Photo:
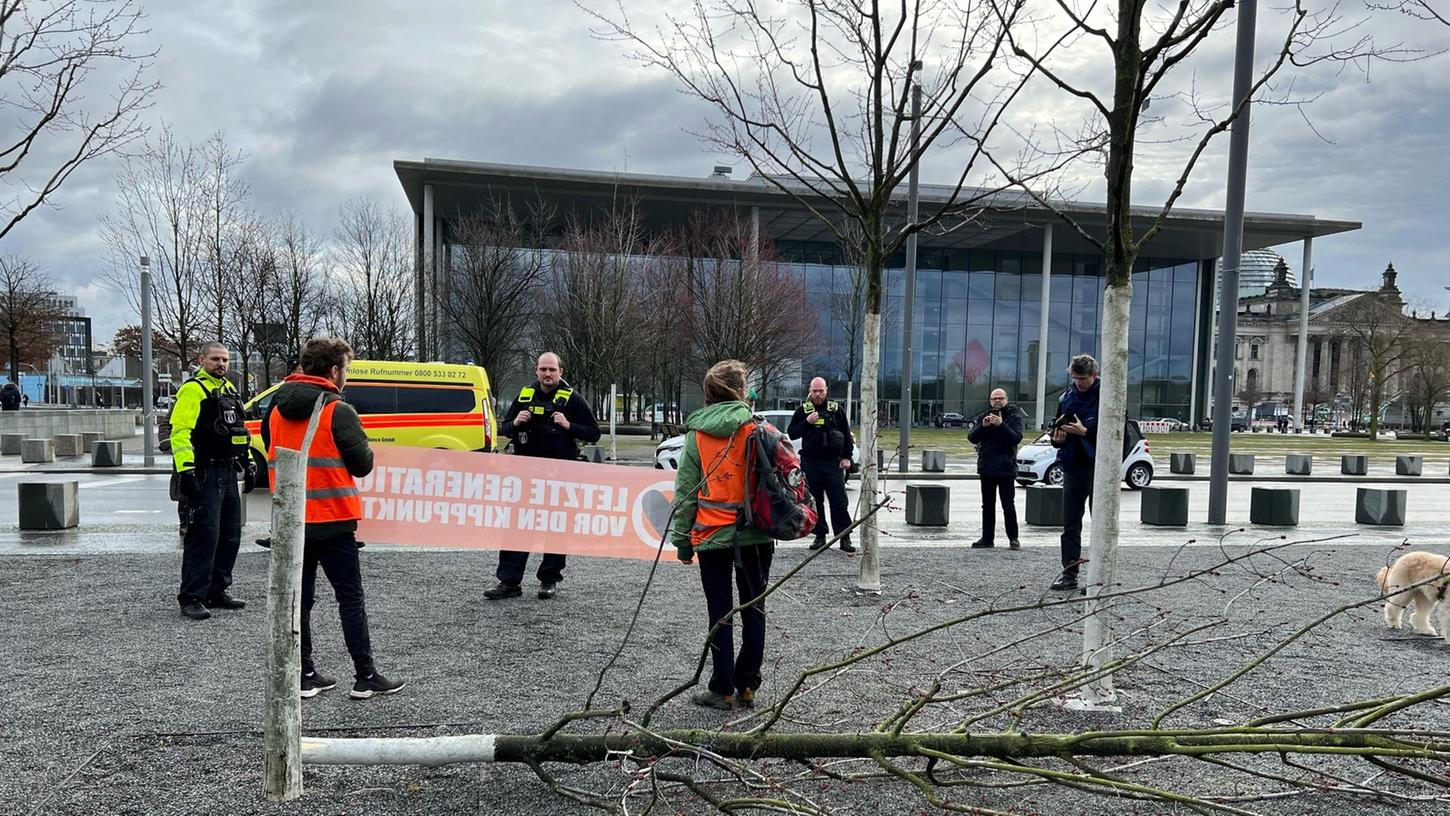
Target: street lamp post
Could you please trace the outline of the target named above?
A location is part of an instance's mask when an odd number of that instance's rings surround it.
[[[143,255],[139,258],[141,289],[142,350],[141,371],[142,386],[141,390],[144,446],[143,460],[145,468],[155,467],[156,431],[154,423],[154,400],[150,380],[153,362],[151,308],[151,281],[149,269],[149,258]]]
[[[911,425],[914,411],[911,391],[913,376],[912,368],[914,303],[917,256],[917,235],[914,230],[907,236],[905,252],[904,287],[904,309],[899,419],[898,470],[904,474],[908,469]],[[922,97],[921,84],[918,80],[912,83],[911,158],[908,186],[908,225],[913,228],[918,218],[920,121]],[[918,61],[911,63],[911,73],[919,72],[923,65]]]

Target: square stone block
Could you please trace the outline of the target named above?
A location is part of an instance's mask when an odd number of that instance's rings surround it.
[[[122,463],[122,451],[121,442],[115,441],[97,440],[91,449],[92,467],[120,467]]]
[[[1140,521],[1145,524],[1164,526],[1186,526],[1188,519],[1188,506],[1189,492],[1187,488],[1149,486],[1143,489],[1140,510]]]
[[[1026,501],[1025,524],[1036,526],[1061,527],[1063,522],[1063,503],[1062,488],[1048,485],[1032,485],[1025,488]]]
[[[922,526],[948,526],[949,515],[950,488],[944,484],[908,484],[906,488],[906,521],[909,525]]]
[[[49,439],[26,439],[22,441],[21,458],[23,463],[44,463],[53,462],[55,458],[53,441]]]
[[[1421,476],[1423,468],[1423,457],[1416,455],[1400,455],[1396,457],[1396,474],[1403,476]]]
[[[1189,453],[1172,453],[1170,456],[1170,472],[1176,474],[1195,474],[1196,458],[1195,454]]]
[[[7,455],[19,455],[21,452],[21,444],[25,437],[25,435],[17,433],[8,433],[4,434],[0,434],[0,454]]]
[[[1286,457],[1286,473],[1290,475],[1311,475],[1313,457],[1309,454],[1288,454]]]
[[[1367,474],[1368,461],[1368,457],[1363,455],[1341,455],[1341,473],[1344,475],[1357,475],[1362,476]]]
[[[1407,501],[1407,491],[1402,489],[1396,490],[1386,489],[1358,488],[1356,498],[1355,523],[1386,526],[1401,526],[1405,524]]]
[[[922,453],[922,463],[921,468],[922,472],[933,472],[940,473],[945,471],[946,456],[944,451],[932,450],[924,450]]]
[[[79,434],[59,434],[54,437],[54,448],[56,457],[76,457],[83,454],[82,439]]]
[[[1254,473],[1254,456],[1251,454],[1229,454],[1229,474],[1250,475]]]
[[[77,527],[79,519],[78,483],[74,481],[55,483],[19,483],[18,490],[19,527],[23,530],[52,530]]]
[[[103,440],[103,434],[100,432],[82,432],[80,435],[82,438],[83,453],[91,453],[96,442]]]
[[[1253,487],[1251,491],[1250,523],[1273,526],[1297,526],[1299,513],[1300,493],[1299,489]]]

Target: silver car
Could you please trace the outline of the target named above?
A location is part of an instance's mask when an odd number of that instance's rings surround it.
[[[1064,478],[1063,468],[1056,460],[1058,450],[1052,446],[1049,435],[1044,433],[1031,444],[1020,449],[1016,457],[1017,481],[1024,486],[1039,482],[1060,487]],[[1123,462],[1120,478],[1133,490],[1139,490],[1149,485],[1153,479],[1154,463],[1148,443],[1135,421],[1130,420],[1126,427],[1125,446],[1129,451]]]

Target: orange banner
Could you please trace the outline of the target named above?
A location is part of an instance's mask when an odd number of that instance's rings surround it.
[[[378,445],[374,447],[375,467],[370,475],[357,480],[364,513],[356,537],[370,543],[550,552],[584,556],[653,559],[670,514],[673,497],[673,472],[652,469],[503,455]]]

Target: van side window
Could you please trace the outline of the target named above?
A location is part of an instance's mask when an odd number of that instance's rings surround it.
[[[397,413],[467,413],[473,411],[478,403],[474,389],[452,388],[401,387],[396,389],[397,395]]]
[[[267,413],[273,401],[276,392],[274,392],[259,398],[248,413],[247,418],[253,420],[261,420],[266,417]]]
[[[390,385],[372,384],[350,384],[345,387],[342,398],[351,405],[359,415],[396,413],[396,393],[398,389]]]

